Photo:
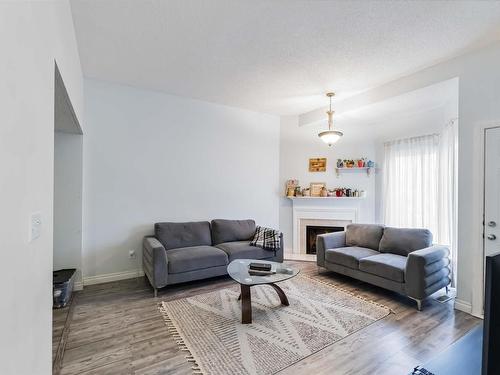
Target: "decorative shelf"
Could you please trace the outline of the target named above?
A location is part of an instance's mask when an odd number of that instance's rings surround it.
[[[316,197],[304,196],[300,197],[285,197],[293,201],[294,200],[355,200],[364,199],[367,197]]]
[[[371,173],[374,168],[375,167],[344,167],[340,168],[336,167],[335,169],[337,177],[340,177],[340,173],[348,171],[359,172],[366,172],[368,177]]]

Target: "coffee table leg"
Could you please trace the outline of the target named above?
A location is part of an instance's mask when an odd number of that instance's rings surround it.
[[[252,323],[251,297],[250,286],[248,285],[240,284],[241,286],[241,296],[240,294],[241,299],[242,321],[243,324],[248,324]]]
[[[277,293],[280,299],[282,305],[289,306],[289,302],[284,292],[278,285],[271,283],[272,284],[267,284],[271,286],[272,286]]]

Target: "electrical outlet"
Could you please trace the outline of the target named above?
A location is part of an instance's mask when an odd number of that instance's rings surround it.
[[[136,254],[135,250],[130,250],[129,253],[129,257],[130,259],[134,259],[136,258]]]
[[[40,237],[41,233],[42,217],[40,212],[35,212],[31,214],[30,219],[29,238],[29,242],[31,242]]]

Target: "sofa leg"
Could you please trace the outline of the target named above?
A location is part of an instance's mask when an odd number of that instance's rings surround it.
[[[417,310],[420,311],[422,311],[422,300],[418,299],[416,299],[417,306]]]
[[[158,289],[156,288],[154,288],[154,298],[157,298],[158,294]]]

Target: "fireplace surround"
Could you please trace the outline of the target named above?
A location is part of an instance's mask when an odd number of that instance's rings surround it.
[[[307,226],[314,226],[340,228],[344,229],[348,224],[358,222],[358,211],[357,207],[335,207],[333,202],[324,202],[328,204],[322,206],[316,205],[312,206],[310,202],[294,201],[293,208],[293,217],[292,221],[293,227],[293,241],[292,254],[303,255],[307,255]]]

